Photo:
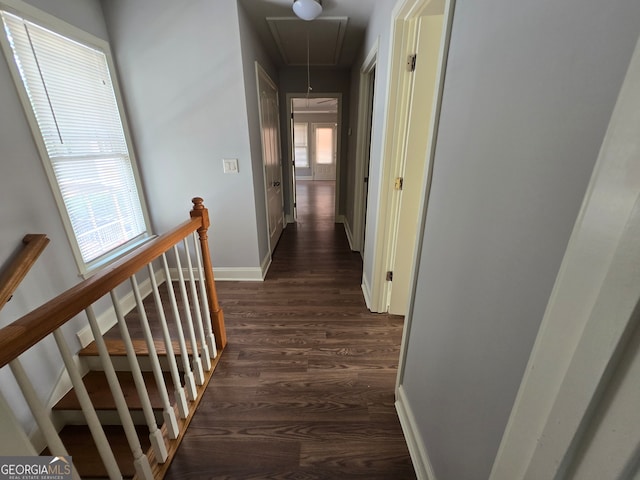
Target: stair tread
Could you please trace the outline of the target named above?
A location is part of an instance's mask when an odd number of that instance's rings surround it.
[[[112,356],[126,356],[126,351],[124,343],[121,339],[104,339],[109,353]],[[132,339],[133,346],[137,356],[146,356],[150,354],[145,340],[141,339]],[[80,350],[79,355],[82,356],[98,356],[98,350],[95,341],[92,342],[84,348]],[[166,350],[164,341],[160,340],[154,340],[154,346],[158,355],[162,356],[166,355]],[[178,356],[180,351],[178,341],[172,341],[173,352]],[[192,354],[192,350],[190,345],[188,342],[187,347],[188,354]]]
[[[99,456],[88,426],[81,426],[69,425],[64,427],[60,433],[60,437],[72,458],[75,467],[81,478],[107,478],[107,472]],[[133,463],[133,456],[129,448],[125,433],[121,426],[103,426],[104,430],[120,470],[124,478],[132,478],[135,474],[135,469]],[[136,427],[143,451],[147,451],[150,447],[147,428],[142,426]],[[41,455],[49,455],[46,450]]]
[[[86,388],[96,410],[115,410],[116,406],[111,393],[105,373],[101,371],[91,371],[82,378]],[[139,396],[131,372],[120,371],[116,372],[128,406],[132,410],[138,410],[142,408]],[[162,400],[152,372],[143,372],[143,376],[149,395],[152,407],[156,409],[162,409]],[[80,404],[73,388],[52,408],[56,410],[80,410]],[[164,376],[169,396],[170,402],[174,402],[174,389],[170,374],[165,371]]]

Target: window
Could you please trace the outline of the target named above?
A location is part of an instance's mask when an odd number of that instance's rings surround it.
[[[327,127],[314,124],[315,142],[315,157],[314,159],[316,164],[326,165],[330,165],[334,163],[335,151],[335,137],[334,133],[336,128],[335,126]]]
[[[308,130],[308,123],[304,122],[302,123],[294,123],[294,154],[295,166],[298,168],[308,168],[309,166]]]
[[[69,38],[7,11],[0,10],[6,36],[2,43],[16,81],[51,183],[80,268],[83,273],[105,262],[148,236],[147,221],[135,170],[123,125],[109,66],[111,62],[108,46],[98,39],[90,43]]]

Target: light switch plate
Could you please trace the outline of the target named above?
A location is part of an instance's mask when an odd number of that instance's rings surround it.
[[[238,159],[223,159],[223,169],[224,173],[238,173]]]

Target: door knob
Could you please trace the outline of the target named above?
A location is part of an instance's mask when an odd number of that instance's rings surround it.
[[[274,181],[273,184],[274,187],[276,187],[280,186],[281,182],[279,181]]]

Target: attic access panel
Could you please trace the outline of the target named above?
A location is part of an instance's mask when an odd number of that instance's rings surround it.
[[[349,17],[322,17],[309,22],[290,17],[267,17],[266,20],[285,64],[293,66],[307,65],[307,34],[309,39],[309,64],[314,65],[329,66],[338,64],[343,44],[346,29]]]

